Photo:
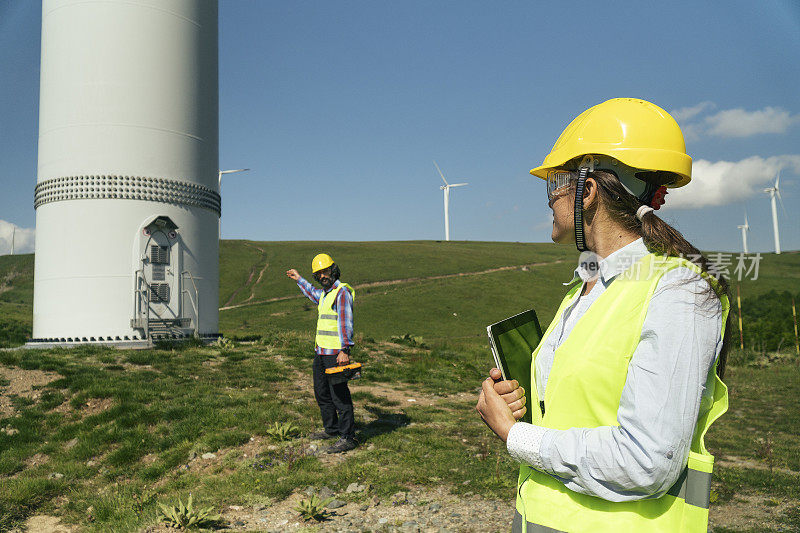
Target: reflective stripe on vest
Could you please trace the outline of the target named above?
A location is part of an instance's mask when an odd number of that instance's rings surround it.
[[[512,524],[512,533],[523,533],[523,531],[530,533],[567,533],[563,531],[536,524],[527,521],[526,528],[523,528],[523,517],[516,509],[515,512]]]
[[[318,305],[318,318],[315,343],[319,348],[337,350],[342,348],[339,330],[338,315],[333,308],[340,290],[349,290],[354,299],[354,290],[348,284],[340,282],[336,288],[331,290],[320,298]]]
[[[696,265],[683,259],[649,254],[616,278],[579,319],[569,336],[557,350],[543,399],[547,409],[544,415],[537,409],[532,410],[533,424],[555,429],[586,428],[618,425],[616,416],[630,360],[638,344],[649,303],[659,281],[665,272],[680,267],[690,268],[716,287],[717,281],[703,274]],[[672,488],[663,497],[621,502],[613,502],[571,491],[555,478],[526,466],[521,466],[518,484],[516,531],[529,532],[578,531],[607,531],[617,533],[628,531],[668,532],[677,531],[706,533],[713,457],[706,449],[703,440],[708,427],[727,410],[727,389],[716,375],[716,364],[707,374],[706,387],[713,397],[704,396],[689,452],[688,464]],[[581,286],[577,285],[568,292],[539,346],[557,325],[563,312],[578,297]],[[532,378],[529,388],[532,406],[540,401],[535,384],[535,359],[539,350],[532,354]],[[722,296],[722,335],[729,308],[728,297]]]

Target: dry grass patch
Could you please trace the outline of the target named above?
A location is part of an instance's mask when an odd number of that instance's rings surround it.
[[[710,523],[716,528],[721,527],[735,531],[788,531],[784,517],[789,511],[797,508],[800,502],[786,498],[777,498],[755,494],[736,494],[732,500],[724,503],[713,503],[710,508]]]
[[[10,397],[16,396],[36,400],[41,396],[40,388],[59,378],[59,373],[37,370],[27,370],[15,367],[10,367],[0,366],[0,382],[5,384],[0,386],[0,418],[13,416],[16,412]]]

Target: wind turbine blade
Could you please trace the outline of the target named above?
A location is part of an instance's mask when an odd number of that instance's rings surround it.
[[[779,182],[780,176],[780,172],[779,170],[776,176],[775,187],[776,190],[779,189]]]
[[[467,183],[460,183],[456,184],[452,184],[448,186],[450,187],[454,187],[465,186],[469,184]]]
[[[435,167],[436,165],[437,170],[445,184],[445,185],[449,185],[443,175],[443,174],[435,160],[433,160]]]
[[[777,188],[776,190],[776,195],[779,201],[780,205],[785,217],[788,217],[788,214],[786,212],[782,199],[782,197],[779,190]]]

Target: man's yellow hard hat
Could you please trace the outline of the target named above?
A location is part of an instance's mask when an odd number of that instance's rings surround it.
[[[606,155],[634,169],[669,172],[677,175],[676,181],[665,185],[669,187],[681,187],[691,180],[692,158],[687,155],[683,136],[680,127],[671,115],[657,105],[644,100],[629,98],[615,98],[597,105],[583,112],[570,123],[560,136],[542,164],[529,172],[545,180],[549,171],[563,168],[566,163],[585,155]]]
[[[312,272],[315,273],[329,267],[334,264],[332,257],[324,253],[322,253],[315,256],[312,261]]]

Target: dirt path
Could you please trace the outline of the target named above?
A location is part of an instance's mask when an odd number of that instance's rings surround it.
[[[60,377],[57,373],[38,370],[26,370],[14,367],[10,367],[0,366],[0,418],[4,418],[16,414],[11,397],[16,396],[37,400],[41,394],[38,389],[56,379]]]
[[[22,533],[23,530],[26,533],[72,533],[77,530],[76,526],[62,524],[59,517],[44,515],[35,515],[26,520],[24,530],[16,529],[10,533]]]
[[[355,289],[383,286],[389,286],[443,279],[482,275],[498,272],[505,271],[530,268],[547,265],[563,263],[566,260],[558,259],[558,260],[547,262],[538,262],[519,265],[504,266],[473,272],[462,272],[422,277],[415,277],[364,283],[354,285]],[[241,304],[229,305],[239,289],[233,295],[224,306],[219,308],[220,311],[280,301],[301,298],[305,297],[301,295],[293,295],[277,297],[255,301],[250,301]]]
[[[430,532],[496,532],[509,530],[514,511],[513,499],[503,500],[486,499],[474,494],[454,495],[445,487],[419,487],[384,498],[375,497],[368,484],[361,486],[359,492],[348,492],[346,487],[331,483],[331,487],[309,487],[297,491],[285,500],[258,505],[230,505],[221,511],[229,530],[279,532],[334,531],[352,533],[367,531]],[[343,499],[338,502],[342,506],[331,510],[329,518],[322,522],[303,522],[295,508],[301,500],[321,491]],[[357,501],[349,501],[354,495]]]
[[[266,254],[265,250],[257,246],[245,242],[244,245],[256,249],[260,252],[261,256],[251,267],[247,281],[235,290],[228,299],[225,304],[225,307],[219,308],[222,309],[234,308],[242,305],[234,306],[231,305],[240,292],[248,287],[255,277],[258,266],[261,261],[266,258]],[[245,302],[252,300],[254,297],[254,288],[261,280],[265,271],[269,265],[265,260],[265,264],[259,273],[256,281],[251,287],[251,293]]]
[[[2,278],[0,278],[0,294],[10,291],[13,287],[13,280],[20,275],[16,270],[12,269]]]
[[[254,293],[255,288],[261,281],[266,270],[269,266],[269,262],[265,262],[264,266],[259,273],[258,277],[254,284],[251,287],[251,293],[249,297],[244,301],[247,302],[252,301],[255,296],[255,291]],[[259,248],[259,250],[264,251]]]

